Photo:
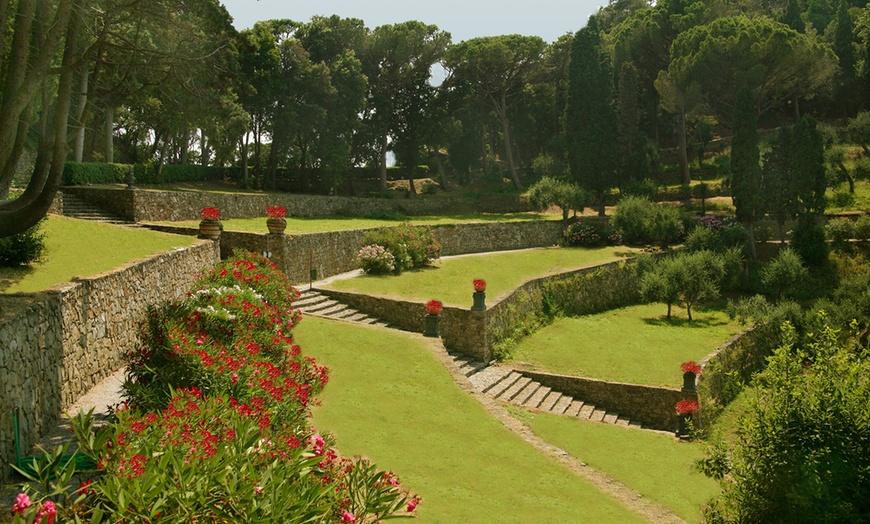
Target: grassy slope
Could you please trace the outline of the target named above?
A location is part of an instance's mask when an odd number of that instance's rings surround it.
[[[496,421],[480,405],[457,387],[446,371],[418,336],[307,317],[294,333],[304,352],[316,357],[331,369],[331,380],[324,393],[322,406],[316,409],[314,419],[317,428],[335,433],[342,454],[367,456],[383,468],[396,471],[408,487],[423,496],[418,522],[425,523],[493,522],[576,523],[640,522],[639,518],[581,478],[535,450]]]
[[[471,280],[480,278],[487,280],[487,295],[492,302],[512,290],[525,281],[548,274],[566,271],[633,255],[634,251],[624,246],[595,248],[551,248],[517,251],[446,259],[438,262],[431,268],[406,272],[398,276],[375,276],[367,275],[357,278],[334,282],[326,287],[333,289],[353,291],[373,295],[423,301],[435,298],[449,305],[464,307],[471,307],[473,289]]]
[[[401,219],[375,218],[326,217],[310,218],[288,217],[286,234],[302,234],[395,226],[407,221],[415,225],[438,225],[489,222],[507,222],[537,220],[556,220],[562,218],[557,215],[519,214],[492,215],[488,214],[471,214],[469,215],[435,216],[418,216]],[[248,219],[227,219],[222,221],[225,230],[258,233],[267,233],[265,217]],[[198,221],[162,222],[167,225],[196,228],[199,223]]]
[[[672,436],[546,414],[536,414],[525,420],[541,438],[565,450],[594,468],[609,474],[648,498],[660,503],[690,522],[698,522],[701,517],[701,506],[718,493],[718,484],[694,469],[693,463],[703,455],[703,445],[676,441]]]
[[[597,378],[606,380],[642,384],[678,387],[682,384],[681,363],[691,360],[700,360],[742,329],[738,323],[730,321],[722,310],[699,308],[693,312],[694,322],[687,322],[684,311],[674,307],[672,322],[664,320],[665,305],[649,304],[629,307],[581,317],[563,318],[520,341],[514,353],[514,360],[527,363],[536,368],[556,373]]]
[[[30,268],[0,268],[0,292],[31,292],[43,290],[57,284],[70,281],[74,276],[92,276],[120,266],[134,260],[179,247],[188,246],[196,242],[195,238],[175,235],[50,215],[44,226],[46,253],[43,261],[35,264]]]

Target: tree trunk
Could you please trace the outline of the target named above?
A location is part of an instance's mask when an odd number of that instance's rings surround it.
[[[488,154],[486,144],[486,134],[485,129],[481,136],[481,142],[482,164],[481,166],[484,177],[488,174]]]
[[[241,177],[244,189],[249,189],[249,179],[248,156],[249,133],[245,133],[245,134],[240,141],[241,171]]]
[[[443,165],[440,158],[440,154],[437,149],[432,152],[430,152],[430,156],[433,156],[439,175],[439,182],[442,190],[447,191],[447,183],[446,174]]]
[[[180,154],[179,163],[183,165],[188,164],[190,139],[189,141],[189,131],[185,129],[185,131],[181,134],[180,147]]]
[[[200,128],[200,136],[201,156],[200,160],[203,167],[207,167],[209,165],[210,157],[210,151],[206,134],[204,129]],[[185,142],[187,142],[187,135],[185,135]]]
[[[686,119],[685,104],[681,103],[678,120],[678,141],[679,169],[680,179],[682,184],[689,184],[691,181],[688,164],[687,149],[686,124]]]
[[[853,178],[841,160],[836,161],[838,167],[842,174],[846,179],[849,185],[849,193],[854,195],[855,189],[855,183]]]
[[[110,163],[114,162],[114,146],[113,142],[114,138],[114,107],[107,105],[104,115],[104,134],[106,143],[105,144],[105,162]]]
[[[380,189],[383,193],[387,191],[387,159],[388,137],[387,132],[383,132],[381,141],[380,162]]]
[[[518,190],[523,190],[516,168],[513,157],[510,130],[506,110],[506,94],[503,90],[501,94],[501,105],[496,104],[497,112],[502,125],[502,129],[505,146],[506,155],[513,185]]]
[[[66,145],[68,118],[70,109],[73,74],[73,65],[76,55],[77,30],[81,25],[78,20],[70,21],[72,7],[70,2],[60,2],[56,20],[66,32],[66,45],[61,63],[61,73],[58,83],[58,94],[54,109],[51,168],[40,173],[35,172],[24,195],[15,202],[17,207],[13,211],[4,205],[0,205],[0,236],[5,237],[26,231],[42,219],[51,205],[61,182],[67,150]],[[30,191],[32,186],[41,188],[38,192]]]
[[[83,152],[84,148],[86,127],[84,122],[85,110],[87,103],[89,79],[89,72],[84,66],[81,70],[81,74],[77,99],[76,113],[74,119],[76,124],[74,148],[74,162],[81,163],[83,159]]]
[[[604,191],[597,191],[596,194],[598,201],[599,206],[598,213],[599,217],[605,217],[606,213],[605,198]]]
[[[751,260],[757,260],[757,252],[755,243],[754,226],[754,222],[748,222],[747,225],[747,229],[749,248],[750,253],[749,253]]]

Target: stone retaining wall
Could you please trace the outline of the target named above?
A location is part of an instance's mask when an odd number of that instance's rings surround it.
[[[317,280],[359,269],[356,257],[367,229],[354,230],[295,235],[276,235],[223,231],[220,242],[222,259],[230,256],[235,249],[243,249],[259,253],[271,253],[270,258],[288,277],[293,284],[298,286],[309,282],[311,269],[317,269]],[[480,223],[431,226],[434,238],[442,244],[442,256],[552,246],[559,241],[562,229],[560,221],[539,221],[496,223]],[[151,224],[144,224],[149,228],[170,233],[196,235],[197,229]]]
[[[674,407],[676,403],[692,396],[677,389],[604,381],[593,379],[525,370],[516,370],[525,376],[555,390],[592,404],[607,411],[614,412],[635,422],[641,423],[644,427],[666,431],[676,431],[678,422]]]
[[[138,341],[137,326],[148,306],[181,297],[197,274],[208,270],[218,261],[216,243],[203,241],[193,246],[174,250],[134,262],[100,275],[75,280],[40,293],[0,296],[0,461],[4,478],[10,473],[7,464],[14,461],[12,408],[18,406],[23,453],[27,453],[42,434],[57,421],[59,414],[94,386],[122,366],[122,352],[132,349]]]
[[[250,218],[265,217],[265,209],[269,206],[285,206],[290,217],[316,217],[346,215],[361,216],[383,213],[401,213],[407,215],[428,215],[432,214],[482,212],[525,212],[531,210],[526,200],[516,196],[490,196],[476,201],[461,197],[427,196],[423,195],[410,199],[374,198],[330,196],[273,193],[267,194],[167,191],[137,189],[129,191],[120,185],[116,187],[67,186],[62,189],[128,220],[145,222],[195,220],[200,218],[200,210],[205,207],[215,207],[220,209],[224,218]]]

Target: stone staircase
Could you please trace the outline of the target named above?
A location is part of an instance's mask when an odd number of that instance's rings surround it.
[[[332,299],[322,294],[315,290],[302,291],[300,298],[293,303],[293,306],[304,314],[308,314],[327,318],[383,327],[390,327],[387,323],[359,311],[347,305]]]
[[[558,415],[569,416],[638,429],[647,429],[638,423],[580,400],[551,389],[533,380],[510,368],[486,364],[482,362],[472,361],[463,356],[451,354],[452,359],[459,369],[469,380],[474,388],[487,395],[501,401],[525,408],[542,411]]]
[[[63,215],[70,217],[116,224],[130,224],[130,222],[107,212],[94,205],[83,200],[74,194],[67,192],[63,192]]]

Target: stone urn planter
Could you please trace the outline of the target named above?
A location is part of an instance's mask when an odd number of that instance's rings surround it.
[[[702,369],[700,365],[692,361],[681,364],[681,370],[683,373],[683,384],[681,388],[683,392],[691,392],[693,393],[697,391],[696,382],[696,377],[700,374]]]
[[[486,296],[485,292],[486,288],[486,281],[479,279],[475,279],[473,282],[474,289],[473,298],[473,305],[470,311],[485,311],[486,309],[485,300]]]
[[[424,333],[424,336],[436,338],[440,337],[440,315],[443,306],[441,302],[436,300],[430,300],[425,306],[427,314],[426,319],[426,325]]]
[[[200,238],[212,240],[219,240],[222,230],[220,220],[204,219],[199,223],[199,234]]]
[[[270,217],[267,220],[267,227],[270,234],[283,235],[286,228],[286,218]]]
[[[693,400],[681,400],[675,405],[675,409],[678,419],[678,426],[676,434],[676,437],[682,439],[687,439],[691,438],[691,432],[694,428],[693,421],[694,416],[699,410],[699,405],[697,401]]]

